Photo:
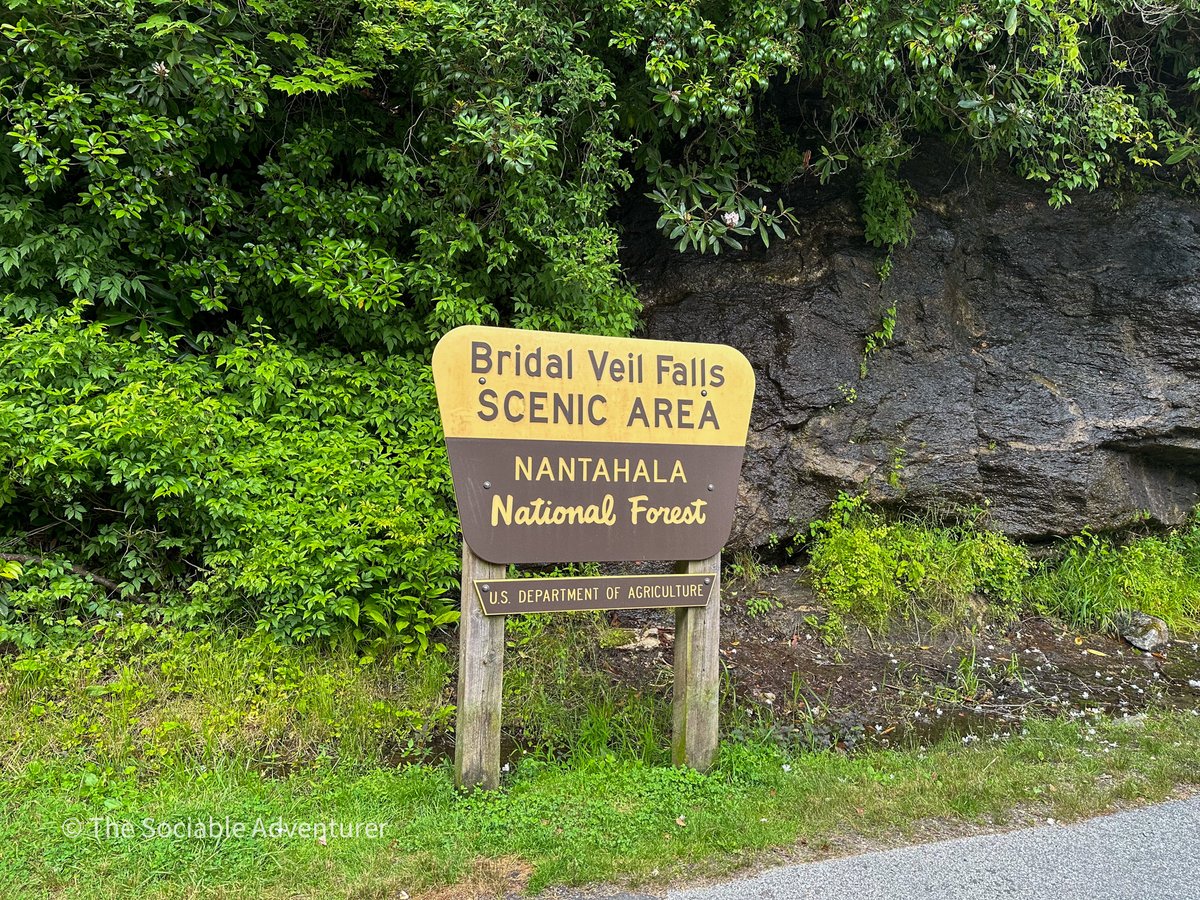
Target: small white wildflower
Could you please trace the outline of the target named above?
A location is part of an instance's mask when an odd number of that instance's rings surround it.
[[[791,768],[790,764],[783,764],[781,767],[783,772],[790,772]]]
[[[166,78],[170,73],[170,67],[165,63],[161,61],[156,61],[151,66],[151,70],[154,75],[160,78]]]
[[[731,210],[722,214],[721,218],[724,224],[728,227],[736,227],[740,224],[741,218],[739,213]]]

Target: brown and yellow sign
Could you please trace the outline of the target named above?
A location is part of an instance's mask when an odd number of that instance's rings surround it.
[[[742,353],[722,345],[649,341],[465,326],[449,332],[434,350],[433,369],[465,541],[478,556],[495,563],[709,558],[721,549],[731,528],[754,388],[754,372]]]
[[[706,604],[712,589],[713,575],[668,574],[658,575],[500,579],[475,583],[476,594],[486,615],[589,610],[607,610],[670,607],[700,607]]]

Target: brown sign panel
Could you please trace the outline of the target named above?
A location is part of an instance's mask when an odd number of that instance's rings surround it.
[[[485,615],[502,615],[524,613],[676,607],[698,607],[706,605],[712,589],[713,575],[666,575],[501,579],[475,582],[475,589]]]
[[[464,537],[474,553],[493,563],[705,559],[720,551],[731,530],[754,386],[754,372],[739,351],[720,345],[649,341],[465,326],[448,333],[434,350],[433,367]]]

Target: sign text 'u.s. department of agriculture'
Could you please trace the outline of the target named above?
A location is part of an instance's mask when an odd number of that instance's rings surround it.
[[[615,610],[669,607],[702,607],[708,602],[714,579],[712,575],[673,574],[669,575],[649,575],[499,579],[475,583],[476,595],[486,615],[496,615],[587,610]]]

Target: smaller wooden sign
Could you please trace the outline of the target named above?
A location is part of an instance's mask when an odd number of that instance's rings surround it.
[[[657,575],[499,579],[475,581],[475,589],[484,614],[489,616],[527,613],[679,607],[703,607],[708,603],[714,579],[712,575],[667,574]]]

